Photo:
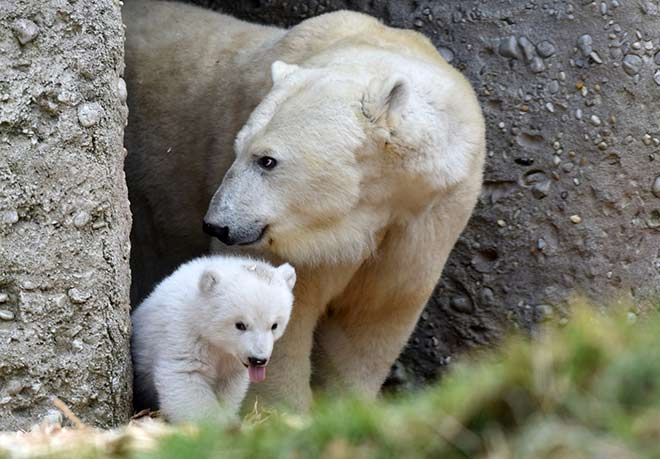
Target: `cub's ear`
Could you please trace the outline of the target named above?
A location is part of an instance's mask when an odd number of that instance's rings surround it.
[[[199,280],[199,288],[201,292],[207,294],[211,293],[216,290],[220,282],[220,276],[218,272],[214,270],[210,269],[206,269],[203,273]]]
[[[401,75],[395,74],[387,78],[375,78],[370,81],[362,99],[362,110],[364,115],[373,123],[382,128],[386,128],[390,131],[395,130],[409,102],[411,91],[411,85],[407,78]]]
[[[298,65],[284,63],[283,61],[274,61],[271,67],[271,72],[273,84],[277,84],[277,83],[293,73],[301,69]]]
[[[296,280],[296,273],[294,268],[290,264],[286,263],[279,266],[277,270],[283,277],[288,287],[293,290]]]

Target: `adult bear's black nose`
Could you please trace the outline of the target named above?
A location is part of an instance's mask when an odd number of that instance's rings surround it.
[[[268,360],[254,357],[248,357],[248,361],[251,366],[265,366]]]
[[[220,226],[214,225],[204,221],[203,224],[203,231],[210,236],[218,238],[221,242],[227,245],[232,245],[235,243],[231,239],[229,233],[229,226]]]

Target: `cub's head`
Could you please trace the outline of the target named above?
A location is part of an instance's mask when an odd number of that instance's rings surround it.
[[[294,298],[292,292],[296,279],[295,269],[287,263],[275,268],[265,263],[247,260],[242,264],[229,270],[205,269],[199,280],[199,305],[206,310],[205,322],[199,325],[205,338],[219,348],[235,357],[248,369],[250,380],[254,382],[263,380],[266,375],[266,368],[272,352],[274,342],[280,338],[286,329],[291,313]]]
[[[464,151],[465,143],[451,145],[451,135],[461,136],[460,115],[454,121],[441,91],[452,91],[455,76],[442,78],[423,66],[405,74],[369,65],[305,68],[276,61],[272,66],[273,87],[238,134],[235,143],[236,159],[213,197],[204,220],[204,231],[228,245],[245,245],[267,250],[283,258],[302,264],[354,261],[361,259],[374,249],[376,234],[391,221],[420,211],[429,205],[440,191],[466,178],[470,161]],[[476,106],[476,125],[482,122]],[[381,60],[395,59],[386,52]],[[426,80],[427,87],[419,87],[419,80]],[[405,68],[407,62],[396,64]]]

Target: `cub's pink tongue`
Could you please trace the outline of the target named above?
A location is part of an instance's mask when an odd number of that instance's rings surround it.
[[[254,366],[250,365],[248,368],[249,378],[251,382],[258,382],[263,381],[266,377],[266,366]]]

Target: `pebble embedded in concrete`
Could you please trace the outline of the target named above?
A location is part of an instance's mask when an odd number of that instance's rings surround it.
[[[127,101],[127,88],[125,80],[123,78],[119,78],[117,81],[117,94],[121,102],[124,103]]]
[[[49,410],[41,419],[41,423],[47,426],[61,426],[63,421],[63,417],[60,411],[56,410]]]
[[[0,310],[0,320],[5,321],[10,321],[14,320],[15,316],[13,312],[8,310],[6,310],[2,309],[4,310]]]
[[[540,73],[544,71],[545,69],[545,65],[542,59],[537,56],[536,56],[534,57],[533,57],[530,64],[530,68],[533,73]]]
[[[601,125],[601,121],[599,117],[596,115],[592,115],[590,118],[591,123],[595,126],[599,126]]]
[[[527,62],[531,60],[536,54],[535,46],[526,36],[522,36],[519,40],[519,44],[523,54],[524,60]]]
[[[80,124],[84,127],[90,127],[96,124],[100,120],[102,112],[101,106],[97,103],[83,103],[78,109],[78,119]]]
[[[438,51],[443,58],[449,63],[451,63],[454,59],[454,52],[450,49],[445,47],[442,47],[438,48]]]
[[[498,51],[501,56],[508,58],[517,59],[521,59],[522,57],[519,46],[518,47],[518,42],[515,36],[510,36],[501,40],[499,44]]]
[[[657,176],[654,181],[652,187],[652,191],[654,195],[656,198],[660,198],[660,176]]]
[[[91,294],[87,292],[79,290],[76,288],[72,288],[67,291],[68,298],[70,298],[71,302],[76,304],[80,304],[84,303],[91,298]]]
[[[13,23],[12,28],[15,35],[21,45],[24,45],[34,40],[37,36],[39,32],[39,28],[33,21],[25,19],[18,19]]]
[[[0,224],[6,224],[10,225],[15,223],[18,222],[19,218],[17,211],[13,209],[10,210],[0,211]]]
[[[89,213],[85,211],[79,211],[75,216],[73,220],[74,227],[81,228],[88,224],[91,219],[91,217]]]
[[[555,46],[549,41],[545,40],[540,42],[536,45],[537,52],[542,58],[546,58],[550,57],[555,54],[556,50]]]
[[[628,75],[633,76],[639,73],[643,65],[643,62],[641,57],[637,55],[633,54],[628,54],[624,56],[622,66],[624,70]]]
[[[582,222],[582,218],[578,215],[574,215],[570,216],[570,221],[575,224],[578,224]]]
[[[8,294],[4,293],[0,293],[0,303],[4,303],[8,301]]]
[[[660,86],[660,70],[656,70],[656,71],[654,75],[654,80],[656,84]]]
[[[577,47],[580,51],[583,56],[587,57],[591,54],[593,50],[592,45],[593,41],[592,37],[588,34],[584,34],[577,38]]]
[[[455,310],[459,312],[467,313],[472,312],[472,305],[469,299],[463,296],[453,296],[450,301],[450,306]]]

